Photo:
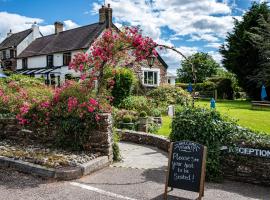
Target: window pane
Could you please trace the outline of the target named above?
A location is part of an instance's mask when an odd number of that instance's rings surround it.
[[[148,83],[149,85],[153,85],[153,72],[148,72]]]
[[[147,81],[147,72],[144,72],[144,84],[148,84]]]
[[[53,65],[53,55],[48,55],[47,58],[47,65],[48,67],[52,67]]]
[[[68,53],[64,53],[63,56],[63,64],[64,66],[68,66],[71,60],[71,53],[70,52]]]
[[[157,72],[154,72],[154,85],[157,85]]]

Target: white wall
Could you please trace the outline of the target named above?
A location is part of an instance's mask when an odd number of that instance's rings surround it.
[[[28,61],[28,66],[27,66],[29,69],[34,68],[43,68],[47,66],[47,57],[44,55],[42,56],[29,57],[27,63]]]
[[[22,69],[22,59],[17,59],[17,69]]]
[[[33,31],[17,46],[17,55],[20,55],[22,51],[28,47],[34,40],[40,37],[41,37],[41,35],[39,29],[37,25],[33,25],[33,28],[32,26]]]
[[[55,54],[54,55],[54,59],[53,57],[54,61],[54,66],[56,67],[63,66],[63,53],[57,53]]]
[[[170,85],[171,85],[175,86],[175,82],[176,78],[174,77],[168,77],[168,78],[170,81]]]

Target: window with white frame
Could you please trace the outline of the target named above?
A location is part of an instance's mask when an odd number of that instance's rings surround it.
[[[160,71],[156,70],[147,69],[143,70],[143,84],[147,86],[158,86],[159,84],[159,72]]]

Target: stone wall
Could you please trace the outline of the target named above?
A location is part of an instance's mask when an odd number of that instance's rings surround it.
[[[257,184],[266,186],[270,186],[270,159],[268,158],[255,157],[240,155],[239,155],[226,154],[222,156],[222,163],[224,178],[226,179],[243,182]]]
[[[116,130],[120,137],[120,140],[123,141],[131,142],[139,144],[150,145],[158,148],[167,152],[168,152],[170,143],[170,140],[164,137],[156,135],[143,132],[139,132],[130,130],[124,130],[118,129]]]
[[[270,186],[270,158],[255,157],[244,155],[238,155],[226,153],[222,153],[222,169],[225,179],[255,184],[266,186]],[[128,130],[123,130],[117,129],[117,132],[120,136],[121,141],[125,141],[130,142],[154,146],[167,152],[168,152],[170,141],[166,138],[159,136],[147,133]]]
[[[17,142],[21,144],[42,144],[46,146],[51,146],[54,142],[54,137],[56,132],[53,128],[47,131],[29,130],[25,129],[18,124],[16,119],[12,118],[6,118],[4,119],[0,119],[0,140],[7,139]],[[85,141],[85,149],[94,152],[100,152],[104,156],[108,156],[111,162],[112,161],[113,155],[112,145],[113,141],[112,122],[112,118],[111,114],[101,114],[99,123],[96,129],[92,131],[87,141]]]

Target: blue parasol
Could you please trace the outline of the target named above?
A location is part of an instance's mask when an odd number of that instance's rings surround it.
[[[187,90],[190,94],[193,90],[192,85],[193,84],[189,83]]]
[[[264,85],[262,85],[261,94],[261,99],[262,101],[267,100],[267,96],[266,89]]]

